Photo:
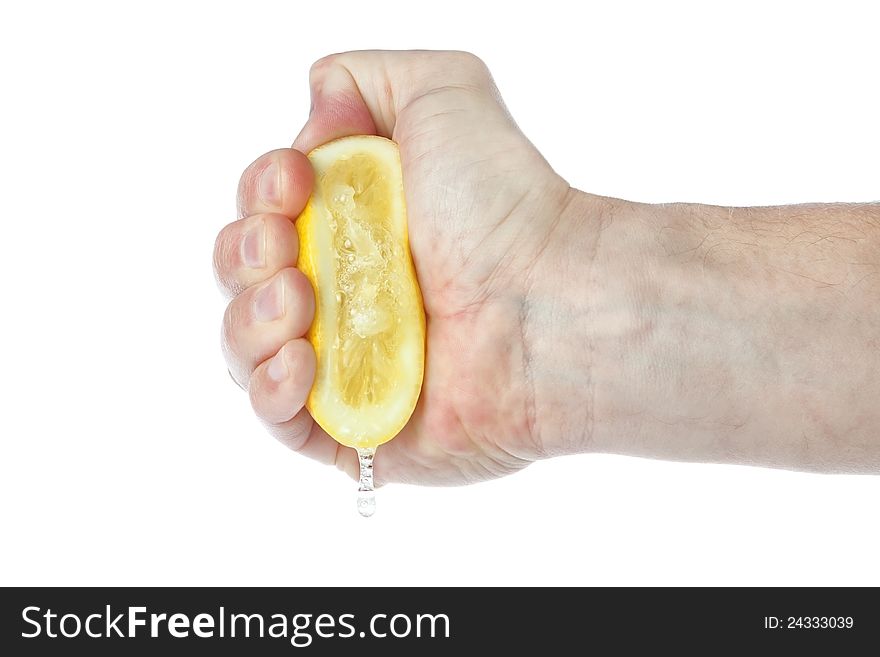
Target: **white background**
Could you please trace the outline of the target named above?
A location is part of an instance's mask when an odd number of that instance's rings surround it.
[[[334,2],[160,3],[4,3],[0,16],[0,143],[2,310],[0,426],[0,584],[236,585],[461,584],[880,584],[880,477],[832,476],[586,455],[543,462],[504,480],[456,490],[390,486],[378,492],[378,515],[366,521],[355,514],[355,485],[338,471],[306,461],[266,436],[222,364],[218,336],[223,303],[211,277],[211,252],[216,231],[234,218],[234,193],[240,171],[262,152],[290,144],[308,113],[307,71],[312,60],[334,51],[365,47],[472,49],[487,61],[514,117],[559,172],[580,189],[644,201],[683,200],[743,205],[817,201],[868,201],[880,196],[877,16],[868,4],[746,3],[653,4],[550,2]]]

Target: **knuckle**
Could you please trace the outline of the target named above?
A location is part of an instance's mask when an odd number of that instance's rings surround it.
[[[228,277],[228,272],[230,268],[230,254],[231,248],[229,234],[229,227],[224,227],[218,234],[215,241],[213,252],[213,264],[215,275],[220,283],[225,283]]]
[[[333,53],[320,58],[313,63],[310,68],[309,73],[310,80],[318,80],[327,70],[335,65],[341,54],[339,53]]]
[[[489,77],[489,69],[483,60],[473,53],[466,51],[454,51],[449,54],[454,63],[459,70],[467,71],[470,74],[481,79]]]
[[[258,371],[250,376],[250,383],[248,387],[248,395],[253,412],[259,417],[263,418],[265,416],[266,392],[262,385],[261,385]]]
[[[312,421],[306,412],[299,411],[293,418],[288,421],[284,428],[284,433],[283,440],[288,447],[295,451],[300,451],[305,445],[308,439],[312,429]]]
[[[242,331],[245,321],[245,313],[238,298],[228,304],[223,316],[222,327],[222,340],[225,351],[233,357],[238,358],[242,355],[241,343]]]
[[[245,168],[240,177],[237,188],[237,201],[239,218],[243,218],[249,214],[250,207],[257,195],[256,190],[265,155],[262,155],[252,162]]]

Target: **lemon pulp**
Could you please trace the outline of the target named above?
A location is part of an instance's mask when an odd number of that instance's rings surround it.
[[[408,421],[418,400],[424,369],[425,318],[419,287],[409,248],[403,184],[397,145],[381,137],[358,136],[342,138],[319,147],[308,155],[315,172],[315,185],[311,198],[296,224],[300,239],[300,268],[313,284],[316,296],[316,315],[308,335],[317,355],[316,377],[306,405],[316,421],[339,443],[358,448],[374,447],[393,438]]]

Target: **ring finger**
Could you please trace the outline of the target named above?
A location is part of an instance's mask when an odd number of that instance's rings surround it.
[[[283,269],[263,283],[246,289],[227,306],[222,329],[222,342],[228,368],[233,377],[242,387],[246,387],[251,374],[260,363],[277,353],[280,348],[290,340],[304,336],[312,321],[314,314],[314,295],[308,279],[297,269],[289,267]]]

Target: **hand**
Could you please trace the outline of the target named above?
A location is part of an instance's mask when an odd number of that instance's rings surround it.
[[[323,58],[311,69],[312,112],[292,149],[275,150],[260,157],[244,171],[238,190],[239,220],[225,227],[218,237],[213,260],[219,282],[232,297],[223,322],[223,347],[231,375],[247,390],[256,413],[272,434],[294,450],[357,475],[355,451],[339,445],[314,422],[303,406],[314,378],[315,355],[304,336],[314,316],[313,290],[296,266],[298,242],[293,223],[310,194],[314,176],[304,153],[332,139],[351,134],[380,134],[399,143],[405,185],[410,242],[427,316],[426,372],[421,397],[412,418],[398,437],[379,448],[374,465],[377,483],[396,481],[433,484],[469,483],[517,471],[548,452],[572,451],[572,445],[546,445],[538,421],[535,363],[529,339],[535,308],[530,292],[549,255],[548,245],[575,194],[549,166],[518,129],[505,108],[483,62],[470,54],[454,52],[353,52]]]
[[[679,204],[645,205],[580,193],[557,176],[511,121],[482,62],[467,53],[361,53],[338,54],[320,61],[311,70],[312,114],[293,146],[263,155],[244,172],[239,188],[239,219],[219,235],[214,260],[220,284],[234,297],[224,318],[223,341],[230,373],[249,392],[254,409],[273,434],[294,449],[357,475],[354,451],[337,445],[302,409],[314,375],[314,353],[303,337],[314,315],[313,291],[296,267],[297,238],[293,223],[309,196],[313,178],[304,151],[343,135],[376,133],[394,139],[400,145],[409,217],[410,243],[425,302],[428,340],[425,382],[415,414],[399,436],[379,450],[375,463],[376,482],[467,483],[513,472],[541,457],[587,451],[828,471],[880,472],[880,392],[878,334],[880,323],[880,206],[873,204],[740,208]]]

